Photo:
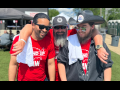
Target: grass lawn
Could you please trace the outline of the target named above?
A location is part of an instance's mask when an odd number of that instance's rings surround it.
[[[4,53],[4,51],[0,51],[0,81],[8,81],[8,69],[9,65],[10,57],[9,51],[5,51]],[[111,51],[112,59],[114,63],[112,69],[112,81],[120,81],[120,55],[117,54]]]

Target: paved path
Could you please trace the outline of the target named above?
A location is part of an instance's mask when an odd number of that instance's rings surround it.
[[[118,54],[119,56],[120,54],[120,38],[119,41],[118,47],[112,46],[111,45],[112,38],[111,35],[107,34],[106,35],[105,42],[110,50]]]

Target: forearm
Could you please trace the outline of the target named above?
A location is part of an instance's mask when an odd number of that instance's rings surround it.
[[[111,68],[108,68],[104,70],[104,81],[111,81]]]
[[[67,81],[66,74],[65,67],[62,63],[58,63],[58,69],[61,80],[62,81]]]
[[[48,70],[50,81],[55,81],[55,62],[52,62],[54,63],[48,64]]]
[[[95,42],[95,46],[98,45],[103,45],[103,40],[102,36],[98,34],[99,35],[96,35],[93,39]]]
[[[20,39],[24,39],[26,42],[28,38],[32,33],[32,25],[30,24],[26,24],[20,32]]]
[[[9,81],[15,81],[16,76],[17,72],[17,65],[14,65],[10,64],[9,67]]]
[[[94,29],[92,35],[92,37],[95,43],[95,45],[103,45],[103,38],[99,31],[96,29]]]

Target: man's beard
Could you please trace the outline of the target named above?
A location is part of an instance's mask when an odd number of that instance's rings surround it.
[[[56,46],[61,46],[62,48],[65,44],[66,39],[67,41],[67,29],[66,32],[62,32],[63,34],[64,35],[59,35],[59,34],[54,32],[54,31],[53,29],[53,34],[55,39],[54,42]]]
[[[40,37],[40,34],[43,33],[44,33],[46,37],[47,31],[45,34],[45,32],[41,30],[36,30],[38,31],[34,31],[35,33],[36,38],[39,40],[44,38],[45,37]]]
[[[78,38],[80,42],[80,43],[84,43],[88,41],[86,40],[89,40],[92,36],[92,31],[94,30],[90,30],[88,34],[87,33],[84,37],[80,37],[78,33],[77,34]]]

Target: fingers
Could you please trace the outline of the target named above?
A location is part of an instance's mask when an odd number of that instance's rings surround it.
[[[100,58],[101,62],[105,63],[106,64],[108,63],[104,60],[105,59]]]
[[[21,51],[23,49],[17,45],[13,46],[12,52],[13,51]]]
[[[12,46],[18,46],[18,42],[17,42]]]
[[[104,54],[108,56],[109,54],[109,52],[108,54],[105,50]]]
[[[18,51],[22,51],[22,49],[20,48],[16,48],[18,47],[14,48],[11,50],[15,52]]]
[[[22,52],[20,51],[15,52],[17,53],[11,54],[12,56],[16,56],[20,53]]]
[[[102,62],[106,64],[107,64],[107,61],[104,61],[108,59],[108,56],[103,53],[99,55],[98,56],[98,57],[101,61]]]
[[[22,51],[23,49],[21,45],[22,44],[18,44],[21,42],[16,42],[13,46],[12,52],[13,51]],[[14,47],[15,47],[15,48],[14,49]]]
[[[106,60],[108,59],[108,56],[104,54],[99,58],[103,58],[101,59]]]

